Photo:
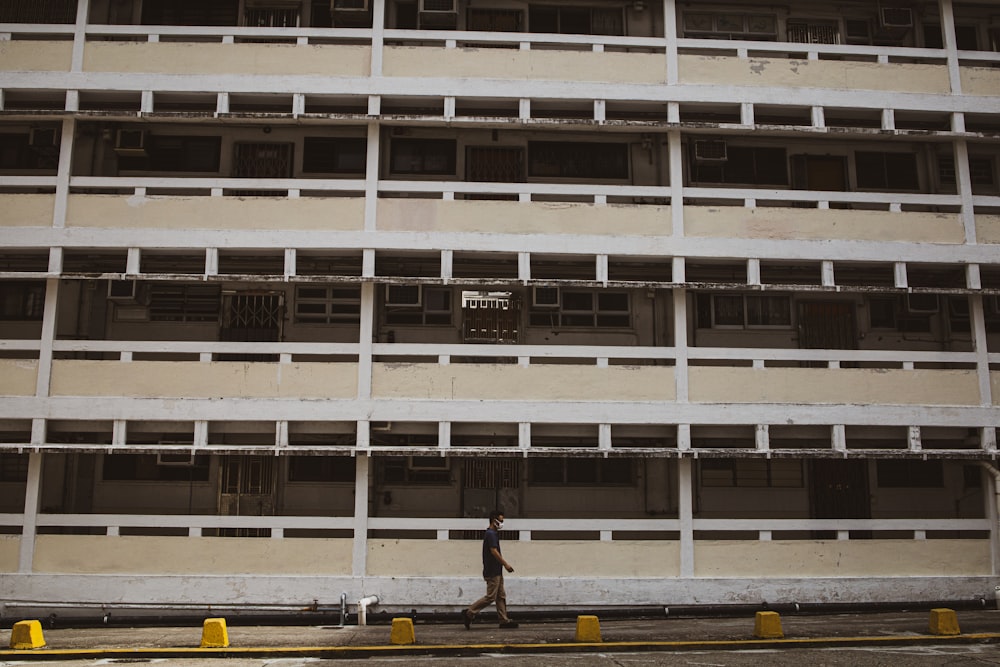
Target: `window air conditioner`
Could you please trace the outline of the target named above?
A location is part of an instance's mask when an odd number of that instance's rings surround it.
[[[879,7],[879,20],[881,28],[892,29],[909,29],[913,27],[913,14],[911,8],[901,7]]]
[[[193,466],[195,462],[195,455],[191,452],[162,452],[157,454],[157,465],[166,466],[189,467]]]
[[[408,459],[408,467],[410,470],[425,471],[442,471],[450,469],[449,462],[446,457],[438,456],[410,456]]]
[[[118,129],[115,136],[115,144],[114,151],[120,155],[133,156],[146,156],[145,144],[146,136],[146,131],[138,129]]]
[[[419,24],[421,28],[437,28],[452,29],[456,27],[458,14],[457,7],[457,0],[419,0]]]
[[[532,307],[537,308],[557,308],[559,305],[559,288],[555,287],[532,287]]]
[[[136,280],[109,280],[107,296],[109,300],[119,303],[137,303],[138,285]]]
[[[722,140],[696,140],[694,143],[694,154],[696,162],[703,163],[724,162],[728,159],[727,152],[727,143]]]
[[[29,132],[29,147],[33,149],[40,150],[52,149],[57,148],[58,142],[58,131],[54,128],[32,128]]]
[[[914,294],[912,293],[907,295],[906,302],[907,311],[911,314],[933,314],[939,312],[939,304],[938,295],[934,294]]]
[[[386,285],[385,296],[385,304],[388,306],[421,306],[421,301],[422,291],[420,285]]]
[[[332,0],[331,5],[331,10],[334,12],[367,12],[369,9],[369,0]]]

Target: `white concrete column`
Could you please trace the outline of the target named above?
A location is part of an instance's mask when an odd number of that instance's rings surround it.
[[[957,44],[952,0],[940,0],[939,5],[943,43],[946,50],[950,85],[952,94],[957,95],[962,94],[961,76],[959,63],[957,55]]]
[[[74,30],[73,45],[71,61],[71,72],[81,72],[83,69],[83,60],[86,36],[86,25],[89,12],[90,0],[78,0],[77,7]]]
[[[355,484],[355,500],[353,534],[352,565],[352,576],[357,577],[365,577],[367,568],[367,534],[368,530],[370,459],[366,452],[357,452],[355,458],[356,477]]]
[[[687,403],[689,399],[689,384],[688,345],[687,335],[688,329],[687,290],[679,287],[672,290],[673,327],[673,333],[675,353],[675,394],[677,403]]]
[[[364,226],[365,231],[375,231],[377,211],[380,146],[380,125],[376,122],[369,122],[367,130],[366,170]]]
[[[37,525],[37,518],[40,505],[41,477],[43,458],[41,453],[36,452],[29,455],[27,479],[24,502],[23,521],[20,543],[18,573],[31,573],[33,568],[33,558]],[[35,438],[35,429],[33,424],[33,442]],[[42,423],[44,428],[44,420],[35,420]]]
[[[968,151],[968,145],[966,139],[957,139],[954,143],[954,160],[957,191],[961,199],[961,212],[966,244],[977,244],[976,223]]]
[[[373,343],[375,312],[375,283],[366,282],[361,285],[361,304],[359,342],[358,375],[358,400],[370,399],[372,390]]]
[[[683,158],[681,142],[681,134],[679,130],[672,130],[667,133],[669,168],[669,179],[671,195],[671,218],[672,236],[677,237],[684,237],[683,173]]]
[[[58,278],[48,278],[46,282],[46,287],[40,341],[36,387],[36,396],[40,398],[48,397],[50,384],[54,341],[57,322],[58,298],[60,282]],[[58,255],[61,263],[61,252],[52,255]]]
[[[693,578],[695,573],[694,554],[693,515],[694,468],[692,459],[686,457],[678,460],[678,515],[680,527],[679,535],[680,547],[680,578]]]
[[[59,155],[56,178],[56,188],[52,222],[52,226],[60,229],[65,227],[68,204],[69,186],[73,149],[73,141],[75,133],[75,119],[66,119],[62,121]]]
[[[673,85],[679,83],[679,72],[677,40],[679,36],[677,21],[676,0],[663,0],[664,26],[666,45],[666,63],[667,85]]]
[[[371,50],[371,77],[381,77],[383,72],[383,57],[385,18],[385,8],[386,2],[382,1],[375,1],[373,5],[372,39]]]

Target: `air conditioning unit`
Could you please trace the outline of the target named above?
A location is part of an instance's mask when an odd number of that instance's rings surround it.
[[[146,141],[146,131],[139,129],[118,129],[115,136],[115,145],[114,149],[117,154],[128,156],[146,156],[146,151],[145,145]]]
[[[162,452],[157,454],[157,465],[166,466],[189,467],[193,466],[195,462],[195,454],[192,452]]]
[[[419,0],[419,12],[418,16],[420,28],[427,28],[454,29],[457,25],[458,12],[457,7],[457,0]]]
[[[29,147],[36,150],[52,150],[58,147],[59,134],[57,128],[32,128],[29,132]]]
[[[421,306],[421,301],[422,291],[420,285],[386,285],[385,296],[385,305],[390,306]]]
[[[559,288],[555,287],[532,287],[532,308],[558,308],[559,304]]]
[[[906,7],[883,6],[879,8],[879,23],[882,28],[895,30],[902,29],[911,29],[913,26],[913,13],[911,9]]]
[[[332,0],[331,5],[331,11],[336,12],[344,11],[345,12],[365,12],[369,11],[369,0]]]
[[[134,304],[138,302],[138,284],[136,280],[109,280],[108,285],[107,298],[111,301],[118,303],[129,304]]]
[[[449,461],[446,457],[440,456],[410,456],[408,459],[408,467],[410,470],[425,471],[446,471],[450,469]]]
[[[722,140],[696,140],[694,143],[694,152],[695,160],[700,163],[711,163],[724,162],[728,159],[727,150],[727,142]]]
[[[906,296],[906,306],[908,313],[921,315],[939,313],[939,299],[937,294],[915,294],[911,293]]]

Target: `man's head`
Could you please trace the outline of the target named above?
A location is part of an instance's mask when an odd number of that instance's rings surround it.
[[[490,513],[490,525],[495,528],[499,529],[502,525],[504,521],[504,515],[503,511],[499,510],[495,510]]]

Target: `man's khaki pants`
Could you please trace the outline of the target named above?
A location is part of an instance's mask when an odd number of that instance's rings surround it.
[[[473,616],[483,609],[491,604],[495,603],[500,622],[505,623],[509,621],[506,608],[506,601],[503,574],[492,577],[485,578],[487,586],[487,590],[485,595],[470,606],[468,612]]]

